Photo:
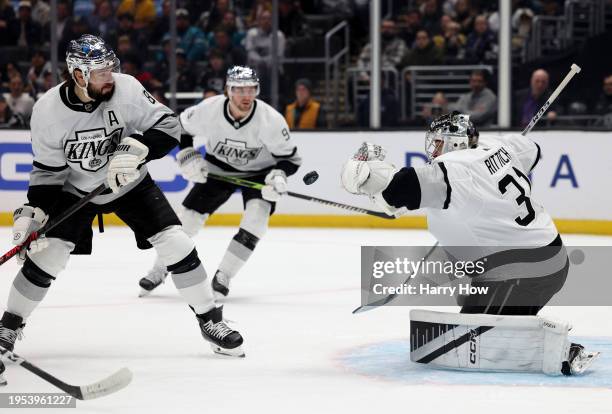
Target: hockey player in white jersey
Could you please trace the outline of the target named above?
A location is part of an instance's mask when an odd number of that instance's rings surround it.
[[[487,295],[471,295],[464,299],[461,314],[450,317],[446,314],[433,312],[416,322],[428,326],[428,342],[434,343],[430,328],[436,331],[465,317],[465,325],[484,324],[500,327],[483,334],[481,340],[496,341],[491,337],[508,328],[497,315],[530,315],[509,317],[535,339],[527,347],[541,353],[526,358],[524,337],[512,335],[518,342],[515,349],[507,338],[505,354],[480,360],[478,367],[484,370],[541,370],[548,374],[574,374],[583,372],[597,354],[585,352],[583,347],[567,340],[567,325],[538,319],[537,312],[563,287],[569,268],[567,253],[550,215],[531,196],[531,183],[528,176],[540,159],[540,147],[524,135],[513,135],[479,141],[479,136],[468,116],[455,112],[441,117],[432,123],[426,135],[426,152],[430,162],[423,166],[398,169],[383,159],[380,147],[365,144],[356,155],[345,164],[341,176],[343,186],[351,193],[368,195],[389,214],[398,216],[409,210],[424,209],[427,215],[428,227],[444,249],[455,257],[467,252],[473,256],[458,258],[473,260],[484,257],[488,259],[486,273],[472,280],[472,286],[488,287]],[[443,343],[442,337],[436,338],[438,348],[425,347],[421,338],[414,350],[417,362],[433,362],[448,368],[474,368],[456,360],[458,353],[449,352],[456,346],[470,346],[469,339],[479,337],[469,328],[463,342]],[[511,361],[530,360],[517,366]],[[471,364],[475,363],[476,357],[470,354]],[[544,341],[539,349],[536,341]],[[486,314],[473,317],[466,314]]]
[[[222,322],[222,309],[215,306],[213,293],[192,240],[182,231],[180,222],[167,200],[148,174],[146,162],[165,156],[180,140],[180,126],[176,116],[170,109],[156,101],[134,77],[118,73],[119,61],[100,37],[84,35],[70,43],[66,59],[71,78],[48,91],[34,106],[31,124],[31,135],[34,158],[27,196],[28,202],[14,212],[13,244],[21,244],[35,231],[73,205],[84,195],[107,181],[109,188],[39,239],[31,243],[10,291],[5,311],[0,322],[0,347],[11,352],[16,340],[32,312],[44,298],[52,282],[66,266],[71,254],[91,254],[92,222],[97,214],[114,212],[133,230],[139,248],[155,248],[181,295],[195,313],[203,336],[212,345],[215,352],[242,356],[242,336]],[[0,364],[0,374],[5,368]]]
[[[295,173],[301,164],[296,145],[291,139],[289,129],[284,117],[268,104],[256,98],[260,89],[259,80],[254,70],[248,67],[234,66],[227,71],[226,94],[209,98],[181,113],[180,120],[183,129],[177,161],[184,178],[195,183],[192,189],[183,202],[183,207],[179,214],[184,230],[193,237],[202,227],[207,218],[226,202],[237,189],[241,189],[244,206],[244,213],[238,231],[231,241],[212,281],[216,298],[228,296],[230,282],[244,265],[267,230],[269,218],[274,211],[276,202],[287,190],[287,177]],[[148,294],[163,281],[167,273],[159,256],[153,268],[141,281],[142,295]],[[252,181],[266,183],[261,191],[206,178],[209,171],[218,175],[242,177]],[[194,146],[194,137],[204,143],[206,148],[205,159]]]

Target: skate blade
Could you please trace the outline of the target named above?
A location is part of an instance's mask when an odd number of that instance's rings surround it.
[[[152,291],[151,291],[141,288],[140,293],[139,291],[138,297],[143,298],[141,297],[146,297],[150,295],[151,295]]]
[[[246,356],[245,355],[244,351],[241,346],[231,349],[227,349],[211,343],[211,347],[214,353],[226,356],[243,358]]]
[[[601,354],[601,352],[588,352],[586,356],[581,359],[578,364],[572,364],[571,371],[573,375],[579,375],[585,372]]]
[[[0,387],[2,386],[6,386],[8,383],[6,379],[3,375],[0,375]]]

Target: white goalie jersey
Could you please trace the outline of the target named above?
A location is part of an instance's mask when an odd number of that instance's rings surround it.
[[[30,176],[30,186],[63,185],[65,190],[79,196],[87,193],[106,181],[109,161],[122,138],[154,128],[179,141],[180,130],[176,117],[170,109],[156,101],[134,77],[124,74],[114,73],[115,88],[112,96],[108,101],[83,103],[77,98],[73,89],[65,82],[49,90],[35,105],[31,122],[32,149],[34,154],[33,169]],[[128,191],[140,182],[147,172],[145,165],[141,169],[140,179],[123,188],[118,194],[104,194],[95,198],[93,202],[100,204],[109,202]]]
[[[429,165],[414,168],[421,187],[420,207],[426,209],[429,229],[443,246],[516,246],[537,247],[546,246],[557,238],[558,232],[550,216],[543,207],[531,197],[531,182],[528,175],[538,162],[540,149],[538,145],[526,137],[519,135],[510,135],[502,138],[481,138],[478,148],[449,152],[438,157]]]
[[[276,165],[281,160],[285,160],[299,166],[301,162],[296,146],[290,136],[289,128],[283,116],[269,105],[260,100],[255,100],[250,114],[241,120],[234,120],[229,111],[229,99],[221,95],[206,99],[198,104],[187,109],[179,115],[184,132],[194,137],[194,146],[204,144],[206,149],[206,158],[211,172],[239,176],[252,175],[265,172]]]

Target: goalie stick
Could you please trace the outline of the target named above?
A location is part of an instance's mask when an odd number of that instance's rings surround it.
[[[31,363],[24,358],[16,354],[6,350],[0,350],[0,353],[10,360],[16,363],[37,376],[77,399],[82,400],[86,400],[98,398],[115,392],[127,386],[132,381],[132,374],[130,370],[124,367],[113,374],[97,382],[87,385],[81,386],[68,384]]]
[[[370,210],[333,201],[318,198],[311,196],[288,191],[286,194],[292,197],[314,202],[355,212],[387,219],[393,219],[396,217],[381,212]],[[212,173],[208,173],[208,177],[220,181],[222,181],[249,188],[260,190],[263,188],[264,184],[254,182],[237,177],[225,176],[219,175]]]
[[[365,312],[387,304],[394,300],[397,297],[398,293],[393,293],[384,298],[378,300],[369,304],[364,305],[360,306],[352,311],[352,314],[356,314]],[[424,261],[428,259],[436,248],[439,246],[439,242],[436,242],[422,259]],[[414,280],[417,278],[413,274],[412,277],[410,275],[404,282],[406,285],[411,279]]]

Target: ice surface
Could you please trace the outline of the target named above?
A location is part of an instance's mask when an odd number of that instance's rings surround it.
[[[351,312],[360,301],[360,245],[434,244],[428,232],[401,230],[271,229],[234,283],[224,313],[245,336],[246,359],[230,359],[213,355],[207,343],[202,340],[194,316],[179,297],[170,279],[150,297],[138,299],[138,281],[152,264],[153,251],[138,252],[128,228],[111,228],[94,238],[94,256],[73,256],[67,270],[60,275],[42,304],[28,321],[24,341],[18,342],[15,351],[69,383],[87,385],[126,365],[135,373],[133,383],[124,390],[98,400],[78,402],[76,412],[99,413],[367,413],[397,412],[416,413],[519,413],[612,412],[610,381],[574,381],[575,387],[559,386],[532,375],[533,380],[477,374],[468,381],[425,371],[421,380],[398,350],[409,334],[408,308],[388,307],[353,316]],[[569,319],[574,323],[573,335],[610,345],[612,334],[612,308],[550,308],[545,313]],[[236,228],[205,228],[195,239],[208,274],[213,274]],[[16,365],[7,365],[8,384],[0,392],[56,392],[55,388]],[[18,265],[14,259],[1,267],[0,306],[4,303]],[[612,244],[611,237],[565,236],[567,244]],[[594,368],[601,364],[600,376],[610,372],[612,362],[609,354],[596,362]],[[1,228],[0,237],[8,251],[10,228]]]

